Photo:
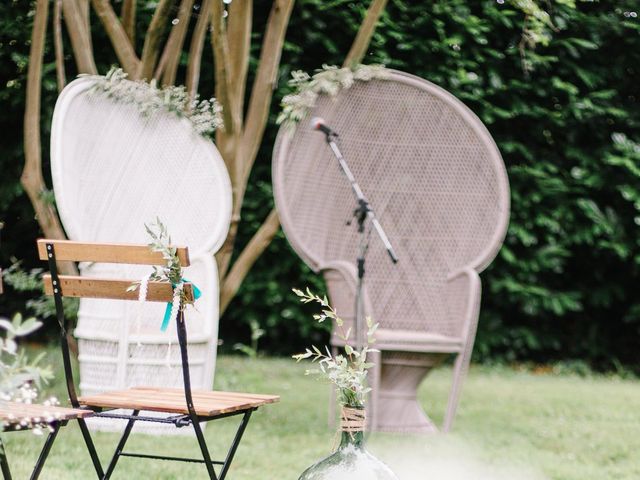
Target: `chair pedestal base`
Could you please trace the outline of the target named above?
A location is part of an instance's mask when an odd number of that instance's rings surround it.
[[[382,365],[378,398],[378,416],[375,430],[389,432],[420,433],[434,433],[439,430],[426,414],[417,399],[417,389],[422,381],[432,369],[441,363],[449,355],[440,353],[420,353],[386,352],[382,351]]]

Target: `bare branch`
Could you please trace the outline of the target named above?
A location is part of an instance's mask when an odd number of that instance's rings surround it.
[[[243,108],[250,51],[252,16],[253,5],[251,0],[239,0],[232,2],[229,8],[229,17],[226,31],[224,21],[222,16],[224,11],[221,0],[214,0],[213,15],[212,14],[214,28],[212,39],[214,51],[216,70],[216,96],[223,105],[223,113],[225,121],[225,130],[217,133],[216,137],[218,146],[227,165],[235,192],[239,191],[237,182],[241,180],[243,172],[243,164],[241,159],[238,155],[243,126]]]
[[[216,255],[216,259],[218,267],[218,272],[220,284],[227,274],[230,265],[239,224],[241,219],[240,214],[241,206],[236,206],[234,203],[228,234],[223,244]],[[235,193],[236,187],[232,182],[232,195],[234,202],[237,197]]]
[[[208,27],[211,21],[211,0],[203,0],[201,5],[200,14],[197,20],[195,28],[192,36],[187,69],[186,80],[186,86],[192,101],[195,97],[198,90],[203,50]]]
[[[213,50],[215,67],[216,91],[216,97],[222,106],[223,110],[224,124],[224,131],[219,131],[218,140],[222,137],[231,137],[236,129],[232,115],[232,109],[230,103],[229,89],[230,81],[229,50],[225,23],[223,15],[224,9],[222,0],[213,0],[211,16],[211,24],[212,32],[211,41]],[[225,157],[225,161],[229,160]]]
[[[239,129],[238,118],[234,116],[230,96],[230,79],[229,50],[224,13],[224,6],[222,0],[213,0],[212,4],[211,21],[212,34],[211,39],[214,57],[215,75],[215,95],[222,108],[222,113],[224,121],[224,129],[218,129],[216,133],[216,144],[227,167],[230,176],[233,192],[237,190],[237,180],[239,176],[239,170],[237,164],[237,146],[239,138]],[[230,233],[233,229],[235,224],[231,223]]]
[[[44,183],[40,170],[41,156],[40,117],[42,65],[47,24],[48,10],[48,0],[37,0],[31,43],[27,77],[26,102],[24,125],[25,168],[21,179],[23,183],[31,186],[42,187]],[[41,190],[33,193],[39,194]],[[38,196],[37,201],[41,201]]]
[[[344,67],[352,67],[362,62],[369,46],[377,24],[380,17],[384,10],[388,0],[373,0],[360,27],[353,44],[344,62]]]
[[[156,62],[158,57],[163,36],[168,20],[170,12],[175,0],[160,0],[147,30],[141,58],[141,64],[138,70],[137,78],[147,79],[151,79],[153,75],[156,66]]]
[[[270,244],[272,240],[279,230],[279,220],[277,212],[274,208],[270,213],[267,218],[246,246],[225,278],[221,288],[220,309],[220,314],[224,313],[225,310],[236,293],[248,273],[255,262]]]
[[[87,38],[87,42],[91,51],[93,52],[93,48],[91,32],[90,15],[90,0],[79,0],[78,4],[79,10],[86,34]]]
[[[31,43],[27,77],[26,102],[24,121],[24,141],[25,163],[21,178],[21,182],[34,208],[37,220],[45,235],[50,238],[63,239],[65,236],[54,207],[43,198],[46,188],[41,169],[42,160],[40,126],[42,66],[46,35],[49,0],[37,0]],[[66,264],[59,265],[64,273],[73,273],[75,267],[71,264]]]
[[[235,0],[230,5],[228,21],[228,41],[231,46],[229,59],[230,77],[233,81],[229,84],[229,91],[232,114],[238,127],[238,132],[242,127],[242,118],[250,54],[253,7],[253,0]]]
[[[86,23],[81,10],[79,3],[74,0],[62,0],[62,4],[65,21],[71,42],[72,48],[78,69],[80,73],[96,74],[97,70],[93,56],[93,52],[91,48],[91,41],[90,34],[86,27]]]
[[[218,262],[220,276],[224,277],[229,266],[237,233],[241,209],[249,173],[255,160],[268,119],[268,115],[277,76],[286,29],[293,6],[295,0],[274,0],[264,35],[259,65],[252,89],[248,110],[241,137],[233,139],[227,143],[219,140],[225,140],[224,134],[218,134],[218,145],[224,158],[227,151],[226,163],[231,177],[233,190],[233,203],[232,220],[227,238],[216,257]]]
[[[93,7],[101,21],[111,41],[113,47],[120,63],[125,72],[132,78],[137,78],[140,62],[136,54],[133,46],[123,26],[118,19],[109,1],[110,0],[91,0]]]
[[[162,71],[162,83],[165,85],[171,85],[175,84],[176,77],[184,44],[190,21],[192,8],[195,0],[182,0],[177,18],[179,22],[173,26],[167,42],[160,62],[163,66]]]
[[[64,60],[64,51],[62,33],[62,0],[55,0],[54,9],[54,17],[53,21],[54,31],[54,47],[55,55],[56,75],[58,90],[59,93],[66,85],[66,78]]]
[[[269,110],[276,81],[286,31],[294,0],[275,0],[269,17],[263,41],[258,70],[253,86],[242,141],[239,147],[242,151],[240,157],[243,163],[243,173],[242,178],[245,183],[256,157],[264,132],[268,118]]]
[[[136,33],[135,28],[136,22],[136,18],[137,0],[124,0],[121,11],[121,22],[131,44],[135,46],[135,39]]]

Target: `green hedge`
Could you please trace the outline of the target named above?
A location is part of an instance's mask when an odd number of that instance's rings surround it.
[[[602,368],[639,364],[637,341],[640,330],[640,301],[634,296],[639,276],[640,162],[640,91],[640,26],[636,1],[579,2],[576,9],[560,4],[550,12],[557,29],[550,44],[525,53],[532,70],[525,74],[519,46],[524,15],[509,2],[449,0],[438,2],[390,0],[366,60],[414,73],[446,88],[465,102],[484,121],[497,142],[507,164],[512,191],[512,218],[504,249],[483,276],[483,305],[476,347],[476,358],[545,361],[552,359],[582,359]],[[308,285],[321,290],[322,282],[301,264],[280,234],[252,271],[221,322],[221,335],[227,348],[237,341],[249,342],[251,320],[266,330],[260,346],[272,352],[289,353],[312,339],[319,341],[327,334],[313,326],[288,289]],[[0,61],[11,85],[0,93],[5,115],[0,120],[8,137],[1,147],[0,218],[6,220],[4,266],[10,253],[33,263],[31,240],[38,233],[29,206],[17,183],[21,164],[20,128],[29,20],[22,1],[0,8],[1,40]],[[369,1],[298,0],[294,10],[284,53],[276,99],[287,93],[286,82],[292,69],[312,70],[323,64],[341,64]],[[270,183],[270,153],[276,132],[273,120],[251,178],[238,245],[245,244],[273,205]],[[52,52],[47,53],[43,128],[47,129],[55,92]],[[270,2],[255,2],[255,35],[262,31]],[[210,52],[202,80],[211,83]],[[100,29],[96,27],[95,44],[106,45]],[[98,58],[104,71],[114,58]],[[17,39],[17,44],[7,49],[10,39]],[[254,49],[252,68],[260,51]],[[272,121],[278,112],[274,104]]]

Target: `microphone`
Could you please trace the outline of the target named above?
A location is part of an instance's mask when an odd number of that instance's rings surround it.
[[[327,137],[331,136],[338,137],[338,134],[325,124],[325,120],[320,117],[315,117],[311,119],[310,125],[313,130],[317,130],[323,132]]]

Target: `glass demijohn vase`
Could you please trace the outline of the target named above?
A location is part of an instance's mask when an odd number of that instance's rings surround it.
[[[309,467],[299,478],[299,480],[398,480],[397,476],[383,463],[367,451],[364,445],[364,431],[365,417],[363,408],[343,407],[341,418],[341,442],[337,450],[331,455]]]

